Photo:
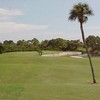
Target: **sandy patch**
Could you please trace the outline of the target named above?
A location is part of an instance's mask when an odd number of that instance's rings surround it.
[[[80,56],[81,54],[81,52],[62,52],[58,53],[52,54],[47,54],[41,55],[46,57],[48,56],[51,57],[64,56]]]
[[[82,58],[84,57],[78,56],[70,56],[73,58]]]

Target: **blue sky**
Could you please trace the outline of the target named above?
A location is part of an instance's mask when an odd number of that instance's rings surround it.
[[[81,35],[80,31],[79,24],[76,20],[76,22],[72,22],[68,21],[69,12],[73,5],[78,3],[79,2],[87,3],[92,8],[94,12],[94,16],[89,17],[88,23],[84,24],[85,35],[87,36],[90,35],[100,36],[100,20],[99,22],[100,15],[99,11],[100,9],[100,5],[99,7],[100,1],[98,0],[0,0],[0,40],[1,42],[5,40],[12,40],[16,42],[16,41],[24,39],[27,40],[29,40],[33,38],[36,38],[41,41],[42,40],[58,38],[62,38],[72,40],[76,39],[80,39],[81,41]]]

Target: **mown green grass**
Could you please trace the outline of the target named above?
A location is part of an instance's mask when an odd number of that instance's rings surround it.
[[[0,57],[0,100],[100,100],[100,58],[98,57],[94,57],[92,58],[98,84],[91,84],[92,82],[91,72],[89,64],[87,58],[77,59],[69,57],[42,57],[37,54],[39,53],[33,52],[17,52],[13,53],[9,53],[1,54]],[[48,52],[44,52],[45,54],[50,53]]]

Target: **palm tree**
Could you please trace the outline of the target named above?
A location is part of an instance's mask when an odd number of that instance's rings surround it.
[[[78,4],[73,6],[73,7],[70,11],[70,15],[68,19],[71,21],[75,21],[77,19],[79,21],[80,25],[81,32],[84,45],[85,45],[86,50],[90,64],[91,69],[92,73],[93,83],[97,83],[96,82],[94,71],[93,66],[90,55],[88,49],[85,39],[83,27],[83,23],[84,23],[88,20],[88,16],[93,15],[93,12],[88,5],[89,4],[82,3],[78,3]]]

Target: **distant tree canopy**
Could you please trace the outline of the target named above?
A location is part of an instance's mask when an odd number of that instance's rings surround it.
[[[96,36],[92,36],[94,35],[90,36],[86,38],[86,42],[89,48],[91,53],[95,55],[100,55],[100,37]]]
[[[4,50],[4,48],[1,42],[0,45],[0,54],[2,54]]]
[[[0,53],[6,52],[10,52],[25,51],[36,51],[40,53],[40,50],[42,53],[42,50],[50,50],[65,51],[79,51],[84,52],[84,44],[79,40],[67,40],[60,38],[53,39],[49,40],[46,40],[39,42],[39,40],[35,38],[31,39],[33,40],[18,40],[17,43],[13,43],[15,42],[11,40],[6,40],[2,43],[0,43]],[[96,36],[90,36],[86,38],[86,41],[90,51],[90,53],[99,54],[100,52],[100,37]]]

